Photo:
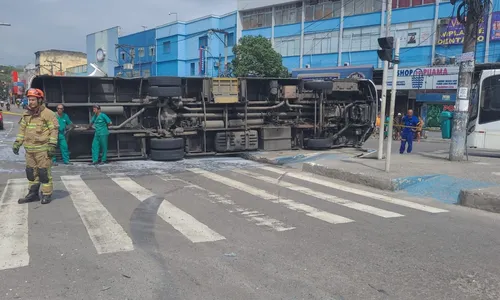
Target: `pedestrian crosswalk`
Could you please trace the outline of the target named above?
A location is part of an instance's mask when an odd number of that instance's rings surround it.
[[[81,219],[84,228],[98,255],[135,251],[134,241],[129,232],[129,225],[110,212],[110,204],[119,190],[130,197],[119,201],[140,202],[134,205],[146,204],[150,202],[159,203],[155,214],[175,232],[189,243],[214,243],[234,240],[230,229],[212,228],[210,217],[205,217],[201,221],[199,216],[185,208],[184,201],[207,201],[223,212],[241,217],[242,221],[281,234],[307,226],[296,220],[314,220],[328,226],[346,226],[357,221],[359,214],[382,219],[400,219],[411,213],[445,214],[447,210],[350,187],[307,173],[274,167],[260,165],[255,168],[236,169],[219,171],[207,170],[200,168],[187,168],[185,172],[173,174],[157,173],[146,175],[154,188],[149,185],[145,186],[143,180],[125,173],[109,173],[99,180],[99,184],[105,186],[106,193],[92,191],[96,180],[82,175],[70,175],[54,176],[55,186],[65,190],[69,195],[60,199],[70,201]],[[0,270],[30,266],[29,227],[29,213],[36,214],[31,205],[19,205],[16,200],[26,193],[27,183],[26,179],[9,179],[6,183],[0,199]],[[243,197],[259,199],[271,206],[285,209],[285,213],[277,214],[275,210],[252,201],[242,201]],[[172,193],[165,193],[163,187],[175,184],[179,187],[181,197],[173,198]],[[290,219],[285,217],[287,211],[299,217]],[[46,207],[58,205],[58,201],[54,201]],[[282,190],[289,191],[284,195],[280,194]],[[91,179],[94,183],[88,184]]]

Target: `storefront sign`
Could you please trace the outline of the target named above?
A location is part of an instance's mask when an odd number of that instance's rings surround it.
[[[405,68],[398,70],[397,88],[402,90],[423,89],[456,89],[458,84],[458,75],[459,67],[455,66],[448,66],[446,67],[432,67],[410,68]],[[389,72],[388,79],[388,86],[392,88],[392,72]]]
[[[494,41],[499,41],[500,39],[500,12],[494,12],[492,15],[491,33],[491,37],[490,39]]]
[[[449,24],[444,24],[439,26],[439,32],[438,45],[458,45],[463,43],[465,32],[464,25],[457,20],[457,18],[452,18]],[[479,25],[477,40],[479,42],[485,42],[485,34],[486,22],[483,20]]]

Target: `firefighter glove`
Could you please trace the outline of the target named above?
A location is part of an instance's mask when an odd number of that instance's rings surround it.
[[[21,146],[19,143],[15,142],[13,145],[13,152],[15,155],[19,155],[19,150]]]
[[[52,144],[49,144],[47,152],[49,157],[51,157],[55,155],[56,153],[56,145]]]

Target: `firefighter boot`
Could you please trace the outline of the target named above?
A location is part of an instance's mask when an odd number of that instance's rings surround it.
[[[51,195],[42,195],[41,204],[48,204],[50,203],[52,199],[51,200]]]
[[[40,185],[38,184],[36,185],[32,185],[29,189],[28,193],[24,198],[20,198],[18,201],[19,204],[21,204],[38,201],[40,200],[39,195],[39,189]]]

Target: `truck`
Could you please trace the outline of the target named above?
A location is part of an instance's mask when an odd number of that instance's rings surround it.
[[[306,80],[294,78],[220,78],[159,76],[140,78],[98,77],[76,77],[41,75],[33,78],[29,86],[44,90],[47,107],[53,110],[59,104],[63,104],[66,112],[76,127],[67,136],[71,159],[75,161],[88,161],[91,157],[91,144],[94,131],[87,128],[92,116],[92,106],[97,103],[111,119],[108,156],[110,160],[149,159],[159,161],[173,161],[192,156],[240,154],[250,151],[265,151],[299,149],[329,149],[337,147],[361,147],[374,131],[378,97],[375,85],[371,80],[356,78],[328,80]]]

